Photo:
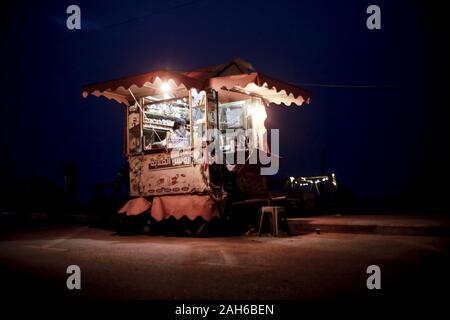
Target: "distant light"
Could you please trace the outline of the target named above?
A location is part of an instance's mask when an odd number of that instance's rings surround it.
[[[294,180],[294,177],[291,176],[290,178],[291,184]]]
[[[171,85],[167,82],[163,82],[160,87],[161,91],[165,93],[170,92],[171,90]]]

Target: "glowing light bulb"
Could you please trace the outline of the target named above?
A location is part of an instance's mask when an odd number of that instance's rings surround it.
[[[263,127],[264,127],[264,121],[266,120],[267,116],[267,114],[264,106],[258,103],[253,103],[255,104],[250,105],[249,112],[251,115],[253,120],[253,124],[255,125],[259,125]]]
[[[160,87],[161,91],[164,91],[162,92],[166,93],[171,91],[171,85],[167,82],[163,82]]]

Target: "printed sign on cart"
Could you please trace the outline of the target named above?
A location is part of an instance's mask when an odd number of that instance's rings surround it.
[[[178,153],[159,153],[161,154],[143,155],[130,158],[130,194],[133,196],[151,196],[169,194],[182,194],[194,192],[203,192],[208,188],[205,179],[207,169],[201,165],[192,166],[190,154]]]
[[[169,153],[161,153],[152,155],[148,155],[148,169],[156,169],[172,167],[177,166],[187,166],[191,165],[191,160],[190,151],[179,150],[175,150]]]

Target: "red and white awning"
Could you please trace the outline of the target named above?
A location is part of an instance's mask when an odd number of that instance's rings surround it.
[[[310,101],[311,93],[303,88],[278,80],[256,71],[251,64],[240,59],[236,59],[229,63],[187,72],[180,72],[164,70],[155,71],[139,75],[122,78],[90,85],[83,87],[83,98],[90,94],[97,96],[103,96],[109,99],[113,99],[126,105],[133,101],[133,95],[137,98],[151,96],[157,96],[162,94],[161,84],[166,83],[171,87],[171,93],[178,97],[186,96],[190,89],[202,90],[211,89],[255,95],[260,97],[269,103],[289,105],[293,104],[299,106]]]

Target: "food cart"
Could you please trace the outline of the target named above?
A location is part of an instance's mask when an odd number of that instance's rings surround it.
[[[120,212],[129,215],[139,214],[145,211],[157,222],[172,216],[178,219],[185,216],[192,220],[201,217],[203,222],[225,214],[227,203],[236,199],[241,200],[267,192],[267,184],[264,176],[260,174],[261,163],[248,161],[256,151],[270,153],[264,121],[267,117],[265,108],[272,104],[289,106],[309,103],[310,93],[302,88],[277,80],[255,70],[251,64],[238,58],[229,63],[187,72],[161,70],[90,85],[83,87],[83,96],[102,96],[124,105],[125,137],[124,151],[129,163],[129,201]],[[237,157],[241,151],[244,161],[231,161]]]

